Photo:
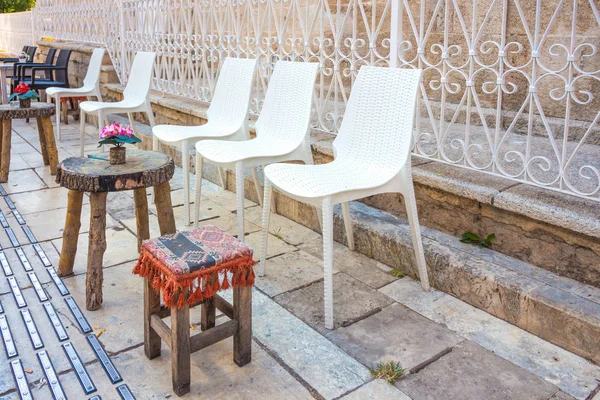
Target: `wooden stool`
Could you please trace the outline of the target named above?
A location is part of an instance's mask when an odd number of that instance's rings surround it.
[[[139,259],[133,272],[144,277],[144,346],[146,356],[151,360],[161,355],[161,338],[171,349],[173,390],[179,396],[190,392],[190,354],[232,336],[233,336],[233,360],[239,367],[251,362],[251,339],[252,289],[254,278],[252,250],[235,238],[215,226],[205,226],[201,228],[176,233],[145,241],[142,246]],[[201,332],[190,337],[189,308],[201,304]],[[233,287],[233,306],[215,293]],[[215,315],[216,307],[231,319],[215,327]],[[171,315],[171,329],[161,319]],[[159,304],[161,291],[164,305]]]
[[[71,114],[73,115],[75,121],[79,121],[79,103],[87,100],[87,97],[60,97],[61,107],[61,112],[64,124],[68,126],[68,115]],[[71,106],[71,110],[69,110],[69,102]]]

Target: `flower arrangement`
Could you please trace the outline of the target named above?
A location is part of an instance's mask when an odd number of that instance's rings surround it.
[[[114,123],[103,127],[100,136],[99,147],[106,144],[114,146],[110,148],[110,163],[114,165],[126,163],[126,151],[125,144],[132,144],[142,142],[139,138],[134,135],[133,127],[124,125],[116,123]]]
[[[31,99],[38,99],[39,97],[36,92],[32,91],[28,85],[24,83],[20,83],[14,90],[9,99],[11,101],[16,98],[19,98],[20,106],[25,108],[30,106]]]
[[[18,61],[21,63],[22,63],[26,62],[30,60],[30,56],[25,52],[21,52],[21,54],[17,56]]]
[[[113,123],[102,128],[100,136],[99,147],[106,144],[115,146],[120,147],[127,143],[132,144],[141,142],[141,140],[133,134],[134,132],[132,126],[121,125],[117,123]]]

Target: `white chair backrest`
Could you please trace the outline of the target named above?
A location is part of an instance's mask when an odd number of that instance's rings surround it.
[[[315,80],[319,67],[319,63],[278,61],[271,77],[261,112],[256,124],[256,131],[258,136],[270,136],[279,141],[283,140],[291,147],[297,146],[304,138],[309,128]]]
[[[102,63],[105,52],[105,49],[101,48],[94,49],[88,65],[88,69],[85,77],[83,81],[83,86],[95,86],[99,82]]]
[[[125,99],[143,103],[146,99],[150,89],[156,52],[144,52],[138,51],[133,61],[127,83],[123,93]]]
[[[407,161],[411,146],[417,93],[421,78],[422,70],[364,66],[359,71],[349,98],[340,130],[333,144],[336,151],[336,158],[347,158],[364,165],[380,166],[382,173],[395,174],[400,171]]]
[[[233,58],[227,57],[223,62],[215,88],[212,100],[207,111],[207,117],[210,122],[219,121],[230,123],[237,123],[247,120],[254,74],[257,62],[256,59]]]

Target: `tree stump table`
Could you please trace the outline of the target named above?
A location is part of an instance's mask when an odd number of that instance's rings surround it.
[[[51,116],[54,115],[55,109],[53,104],[32,102],[31,107],[27,108],[20,108],[12,107],[8,104],[0,105],[0,119],[1,129],[0,152],[0,183],[8,182],[10,163],[10,155],[12,131],[12,119],[23,119],[36,118],[37,122],[38,132],[44,165],[49,165],[50,169],[51,175],[56,175],[58,160],[58,154],[51,120]]]
[[[161,235],[175,233],[176,229],[170,194],[170,181],[174,172],[174,163],[171,157],[159,152],[143,151],[127,148],[127,163],[120,165],[112,165],[107,161],[89,158],[72,157],[64,160],[58,167],[56,182],[69,190],[67,212],[58,272],[59,277],[72,274],[77,248],[78,237],[81,224],[80,219],[84,192],[90,192],[90,219],[86,287],[86,308],[91,311],[99,309],[102,303],[102,290],[103,274],[102,265],[106,244],[105,232],[106,224],[106,200],[108,192],[133,190],[136,216],[138,251],[143,240],[150,239],[146,188],[154,186],[155,202]]]

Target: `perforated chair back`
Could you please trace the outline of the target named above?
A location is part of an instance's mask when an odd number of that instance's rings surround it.
[[[253,77],[256,68],[257,60],[253,59],[233,58],[227,57],[223,62],[210,106],[207,111],[207,116],[210,123],[219,122],[244,121],[247,117],[252,87]]]
[[[347,158],[358,164],[377,167],[385,177],[391,178],[398,173],[407,161],[410,150],[413,131],[417,90],[422,76],[419,70],[362,66],[359,72],[348,101],[342,124],[333,145],[336,152],[336,159]]]
[[[259,117],[256,123],[257,136],[272,136],[280,142],[283,138],[292,148],[305,139],[310,122],[315,78],[319,68],[319,63],[278,61],[275,66],[265,97],[264,103]]]
[[[134,59],[123,95],[125,100],[140,104],[146,101],[150,89],[156,52],[142,52],[138,51]]]
[[[48,51],[45,61],[45,64],[49,65],[53,64],[56,52],[56,48],[50,48]],[[49,80],[52,80],[52,70],[46,70],[45,73],[45,78]]]
[[[105,50],[103,47],[94,49],[89,63],[87,72],[85,77],[83,81],[83,86],[96,86],[99,81],[103,58],[104,58]]]

